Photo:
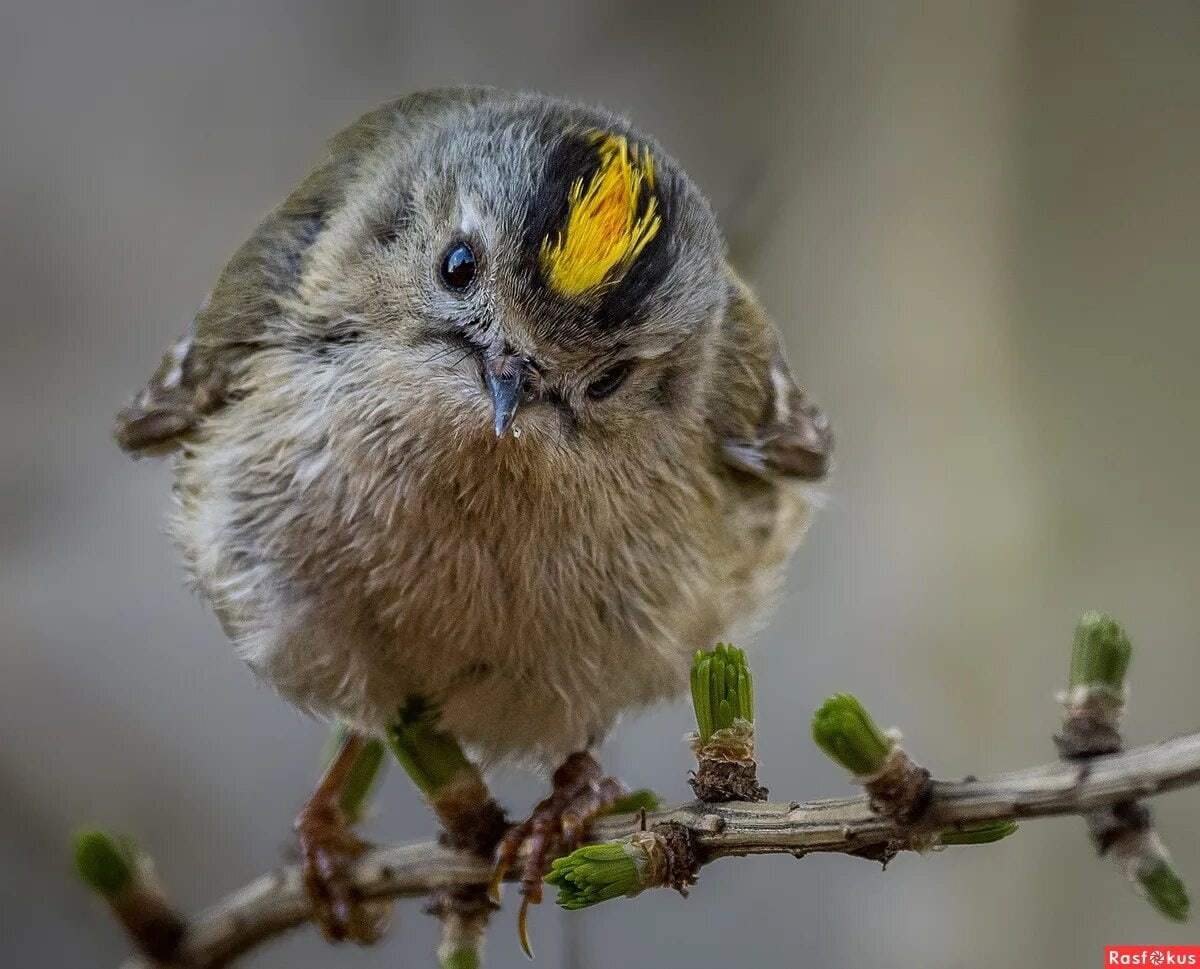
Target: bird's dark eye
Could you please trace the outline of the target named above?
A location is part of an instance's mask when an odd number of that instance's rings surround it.
[[[629,373],[631,368],[628,363],[620,363],[608,369],[595,381],[588,385],[586,394],[593,399],[602,399],[611,395],[622,385]]]
[[[475,277],[477,269],[477,260],[472,250],[466,243],[460,242],[451,246],[442,258],[440,273],[443,283],[452,290],[461,291],[469,287]]]

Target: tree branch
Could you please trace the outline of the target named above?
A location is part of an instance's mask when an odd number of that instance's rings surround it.
[[[798,857],[815,852],[835,852],[886,859],[898,850],[929,845],[929,835],[963,824],[1065,815],[1084,815],[1103,807],[1200,783],[1200,736],[1199,732],[1124,752],[1076,763],[1057,763],[987,778],[933,782],[930,802],[918,824],[901,826],[873,811],[866,796],[799,803],[694,802],[652,814],[643,820],[653,825],[672,823],[690,831],[689,843],[697,866],[728,856],[783,853]],[[194,969],[215,969],[262,943],[309,920],[310,911],[298,866],[258,878],[191,922],[172,965]],[[437,888],[487,884],[492,867],[474,855],[427,842],[376,848],[366,853],[353,871],[353,882],[365,898],[424,896]],[[644,822],[635,815],[604,817],[591,827],[592,842],[632,836]],[[126,969],[148,969],[155,964],[137,956],[126,963]]]

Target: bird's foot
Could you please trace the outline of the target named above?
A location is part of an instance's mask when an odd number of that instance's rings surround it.
[[[354,833],[340,805],[340,790],[335,786],[323,783],[295,820],[295,830],[303,864],[304,883],[312,908],[313,918],[328,941],[339,942],[348,939],[367,946],[378,941],[387,929],[391,913],[391,902],[362,900],[350,877],[350,868],[369,845]]]
[[[589,823],[627,792],[616,779],[604,776],[601,767],[588,752],[580,752],[571,755],[555,772],[552,779],[552,793],[535,807],[529,819],[510,828],[498,846],[492,888],[493,898],[498,898],[500,883],[516,862],[523,846],[527,846],[528,852],[521,876],[522,903],[518,923],[521,944],[526,954],[532,956],[527,929],[528,907],[543,900],[543,881],[552,861],[578,847]]]

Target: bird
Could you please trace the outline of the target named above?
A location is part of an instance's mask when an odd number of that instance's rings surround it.
[[[623,790],[601,771],[593,753],[621,716],[682,693],[694,652],[755,623],[776,597],[785,564],[820,502],[834,451],[828,419],[792,376],[777,327],[730,263],[711,204],[660,144],[615,113],[537,93],[470,86],[416,92],[378,106],[332,138],[320,163],[233,254],[187,330],[116,420],[116,442],[133,455],[174,455],[174,508],[170,528],[191,580],[253,672],[301,710],[349,725],[348,739],[308,810],[321,824],[298,825],[310,894],[329,937],[345,937],[351,902],[338,875],[356,845],[329,800],[366,737],[382,735],[405,705],[417,697],[483,769],[506,764],[555,770],[553,794],[494,848],[509,864],[534,829],[542,831],[521,878],[525,901],[539,901],[550,850],[569,848],[580,827]]]

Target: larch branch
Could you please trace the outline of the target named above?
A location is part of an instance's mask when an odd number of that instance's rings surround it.
[[[929,844],[927,834],[961,824],[1083,814],[1110,805],[1200,783],[1200,736],[1199,732],[1080,763],[1056,763],[981,779],[933,782],[931,802],[917,824],[901,826],[874,812],[865,796],[793,803],[693,802],[653,813],[645,819],[651,825],[674,823],[689,829],[699,865],[723,857],[783,853],[798,857],[820,851],[880,857],[911,846]],[[172,965],[192,969],[217,969],[261,943],[309,921],[310,911],[299,867],[289,867],[256,879],[192,921]],[[376,847],[365,854],[352,872],[354,883],[364,898],[422,897],[439,888],[487,884],[492,867],[480,858],[430,842]],[[642,818],[625,814],[602,819],[591,828],[590,841],[624,838],[638,831]],[[135,956],[124,969],[148,969],[155,964]]]

